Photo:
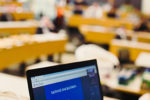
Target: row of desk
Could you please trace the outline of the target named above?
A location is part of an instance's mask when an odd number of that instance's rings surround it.
[[[38,29],[39,23],[39,22],[32,20],[28,21],[16,21],[4,22],[0,22],[0,33],[1,37],[3,35],[14,35],[24,33],[31,34],[35,34],[36,32],[37,27]]]
[[[150,53],[150,44],[146,43],[136,42],[132,41],[128,41],[124,40],[125,41],[121,40],[113,40],[112,42],[111,40],[110,47],[110,52],[111,52],[117,56],[119,55],[119,50],[123,49],[127,49],[129,51],[130,55],[130,60],[132,61],[136,61],[137,57],[141,54],[139,53],[146,52]],[[144,59],[147,60],[149,59]]]
[[[87,42],[92,42],[102,44],[107,44],[109,45],[112,40],[117,36],[117,28],[113,28],[100,26],[88,25],[81,25],[79,28],[79,29],[81,33],[82,34],[83,34]],[[148,32],[136,32],[129,30],[125,31],[127,32],[127,38],[128,36],[131,40],[135,38],[137,39],[137,41],[141,42],[150,43],[150,33]]]
[[[110,46],[110,52],[111,52],[117,56],[119,55],[119,50],[124,49],[125,49],[129,50],[130,54],[130,59],[133,61],[135,61],[139,55],[140,53],[145,52],[150,52],[150,43],[149,45],[150,41],[150,33],[138,33],[138,32],[136,33],[132,31],[129,31],[127,34],[128,37],[132,39],[133,38],[137,38],[137,41],[139,42],[134,41],[122,40],[114,40],[117,34],[116,31],[116,29],[107,28],[98,26],[93,26],[83,25],[81,26],[80,27],[80,32],[84,35],[85,39],[87,42],[91,42],[101,44],[106,44]]]
[[[37,41],[30,43],[21,44],[17,46],[13,46],[8,48],[0,48],[0,62],[1,60],[0,66],[0,70],[2,70],[13,64],[24,62],[30,59],[35,59],[40,57],[44,55],[52,55],[57,53],[61,53],[65,51],[65,47],[67,42],[67,38],[63,37],[65,38],[59,38],[59,35],[57,34],[55,34],[56,36],[50,34],[48,35],[44,35],[46,36],[40,35],[35,37],[38,39],[36,39]],[[46,40],[45,37],[51,37],[50,39]],[[52,38],[54,37],[55,39]]]
[[[117,56],[118,56],[118,54],[119,50],[124,49],[125,49],[129,50],[130,54],[130,59],[133,61],[135,61],[140,54],[140,53],[145,52],[149,52],[150,54],[150,33],[136,32],[131,31],[134,27],[132,23],[126,21],[125,23],[115,19],[100,19],[86,18],[81,17],[83,16],[76,15],[72,15],[74,16],[69,17],[67,25],[70,27],[74,27],[79,28],[80,32],[84,35],[86,41],[100,44],[106,44],[110,45],[110,52],[111,52]],[[110,76],[112,76],[108,79],[106,79],[102,80],[102,84],[103,82],[105,86],[106,85],[115,90],[129,93],[134,94],[141,95],[147,93],[149,93],[149,91],[147,91],[141,90],[141,84],[142,80],[140,76],[137,76],[133,82],[127,86],[123,86],[118,84],[117,77],[118,72],[114,71]],[[117,34],[116,33],[116,29],[114,29],[121,26],[125,26],[127,29],[131,30],[129,31],[127,31],[127,35],[131,40],[135,38],[136,38],[138,42],[134,41],[122,40],[114,40]],[[114,28],[109,28],[111,27],[116,27]],[[144,60],[148,60],[150,59],[146,59]],[[97,27],[98,26],[100,27]]]
[[[13,17],[15,21],[24,20],[29,20],[30,18],[30,20],[34,18],[34,16],[33,12],[29,11],[23,11],[21,12],[10,12],[10,13]],[[23,3],[16,1],[0,1],[0,6],[3,6],[1,7],[8,5],[9,5],[12,6],[10,5],[18,7],[23,7]],[[5,13],[2,11],[0,11],[0,17],[2,13]]]
[[[124,26],[128,29],[130,29],[130,30],[134,28],[133,22],[132,24],[131,22],[120,19],[107,18],[107,17],[97,19],[95,18],[84,18],[83,16],[79,15],[73,15],[67,18],[67,25],[70,27],[76,27],[76,28],[80,27],[80,26],[85,24],[90,25],[99,25],[109,27],[117,27]]]
[[[10,13],[13,17],[15,21],[24,20],[30,20],[34,19],[34,15],[33,12],[10,12]],[[1,16],[3,12],[0,12],[0,16]]]
[[[24,5],[20,2],[14,1],[0,1],[0,6],[11,5],[22,6]]]

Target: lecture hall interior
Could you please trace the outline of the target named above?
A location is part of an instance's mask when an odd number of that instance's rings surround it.
[[[150,0],[0,0],[0,100],[30,100],[26,75],[26,71],[46,67],[57,65],[70,63],[95,59],[97,60],[99,74],[102,91],[104,96],[104,100],[150,100]],[[93,98],[88,100],[94,100]]]

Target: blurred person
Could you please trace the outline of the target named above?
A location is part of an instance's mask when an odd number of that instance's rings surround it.
[[[88,4],[84,1],[86,0],[75,0],[74,3],[75,6],[79,5],[83,5],[84,6]]]
[[[145,94],[138,99],[140,100],[150,100],[150,94],[146,93],[148,94]]]
[[[141,18],[140,23],[136,26],[134,30],[136,31],[149,32],[150,30],[149,28],[147,19],[143,18]]]
[[[108,0],[107,3],[106,2],[103,6],[103,10],[106,12],[110,12],[110,11],[112,8],[114,4],[114,0]]]
[[[116,8],[114,7],[112,7],[110,11],[107,13],[107,17],[114,18],[118,17],[117,16],[116,12]]]
[[[66,3],[69,4],[70,2],[70,0],[66,0]]]
[[[73,12],[75,14],[77,14],[82,15],[83,13],[83,9],[82,5],[77,5],[79,6],[76,6]]]
[[[79,14],[82,15],[83,13],[83,6],[87,5],[85,4],[87,3],[83,0],[75,0],[74,3],[75,6],[74,9],[73,13],[75,14]]]
[[[134,8],[130,3],[130,0],[126,0],[125,4],[121,5],[119,9],[121,12],[131,12],[135,9]]]
[[[2,13],[0,17],[0,21],[14,21],[14,19],[12,15],[13,14],[11,14],[7,12],[6,13]]]
[[[59,0],[57,3],[56,1],[57,5],[56,3],[57,7],[65,7],[67,3],[67,0]]]
[[[135,25],[138,25],[140,22],[140,11],[139,10],[135,8],[132,13],[129,13],[126,18],[127,20],[131,22]]]
[[[127,40],[127,34],[126,36],[127,31],[126,33],[126,28],[123,26],[121,26],[121,27],[117,29],[116,34],[117,32],[117,36],[114,38],[118,39]]]
[[[39,16],[40,13],[42,13],[46,16],[50,18],[52,21],[56,16],[56,2],[58,1],[54,0],[28,0],[28,2],[30,2],[32,4],[30,8],[31,8],[31,11],[33,11],[35,15],[36,18],[39,19],[40,19]]]
[[[84,17],[89,18],[101,18],[103,16],[103,12],[101,7],[100,6],[98,2],[94,2],[91,6],[86,9],[88,10],[85,10],[84,15]]]
[[[15,7],[14,9],[15,6],[7,4],[6,5],[1,8],[3,8],[3,12],[0,17],[0,21],[14,21],[13,14],[12,16],[11,12],[15,12]]]
[[[61,5],[57,7],[57,16],[54,20],[53,22],[55,27],[53,30],[50,31],[55,32],[57,32],[64,28],[64,6],[61,6]]]
[[[40,27],[38,28],[36,33],[38,34],[49,33],[51,31],[49,30],[54,30],[55,26],[54,25],[47,16],[45,16],[42,14],[40,14]]]

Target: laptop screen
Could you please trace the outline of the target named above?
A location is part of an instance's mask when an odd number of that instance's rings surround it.
[[[92,66],[87,66],[85,67],[68,70],[54,73],[37,76],[31,77],[31,82],[33,91],[34,99],[35,100],[101,100],[100,86],[98,76],[97,69],[95,65],[90,65]]]

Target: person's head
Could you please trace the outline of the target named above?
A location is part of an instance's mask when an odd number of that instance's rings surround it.
[[[141,17],[140,22],[140,24],[147,24],[147,19],[143,17]]]
[[[110,11],[110,13],[116,13],[116,8],[114,7],[112,7]]]
[[[108,3],[112,5],[114,5],[114,0],[108,0]]]
[[[83,6],[81,5],[77,5],[75,8],[75,10],[77,10],[80,11],[78,10],[82,11],[83,10]]]
[[[97,2],[93,2],[92,6],[93,5],[95,7],[99,7],[99,3]]]
[[[79,3],[83,2],[83,0],[74,0]]]
[[[125,4],[128,5],[130,4],[130,0],[125,0]]]
[[[42,18],[44,16],[43,13],[40,13],[39,17]]]

